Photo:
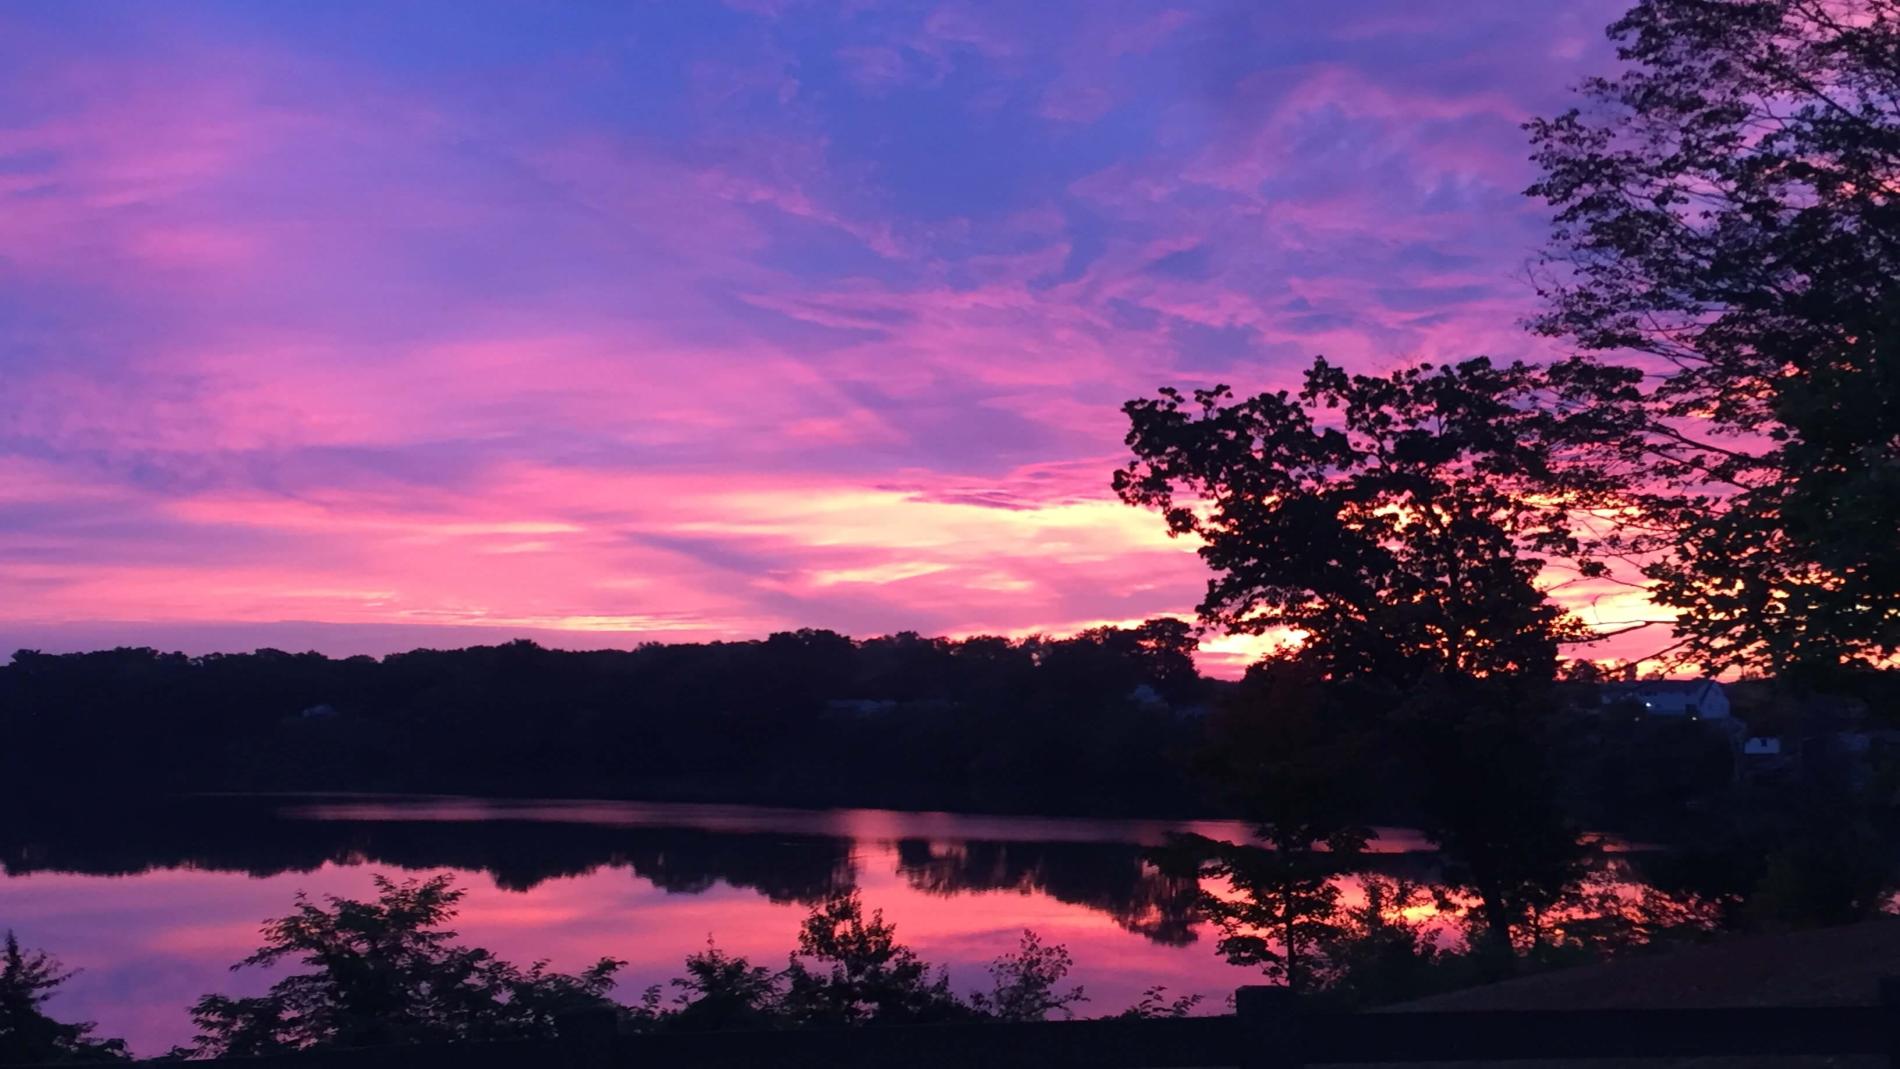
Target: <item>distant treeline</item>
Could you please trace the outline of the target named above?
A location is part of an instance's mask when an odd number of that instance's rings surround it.
[[[829,631],[801,630],[754,641],[642,646],[629,651],[557,652],[523,640],[499,646],[344,658],[272,650],[194,657],[142,648],[55,655],[21,650],[0,673],[0,791],[44,799],[154,792],[343,790],[633,798],[1002,811],[1167,815],[1203,810],[1182,758],[1199,745],[1203,713],[1224,685],[1196,673],[1190,629],[1163,618],[1134,628],[1100,628],[1062,639],[928,638],[911,634],[856,640]]]

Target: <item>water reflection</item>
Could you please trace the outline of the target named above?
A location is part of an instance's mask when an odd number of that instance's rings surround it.
[[[0,832],[0,923],[87,971],[59,996],[70,1016],[91,1018],[150,1054],[189,1036],[184,1006],[207,990],[245,993],[224,969],[252,947],[259,919],[283,912],[295,890],[361,896],[371,873],[453,871],[471,892],[458,926],[467,938],[519,961],[548,957],[560,968],[608,954],[630,960],[625,980],[633,989],[677,976],[681,959],[714,934],[723,946],[767,964],[784,960],[805,907],[833,893],[855,889],[889,916],[927,959],[948,966],[959,988],[982,986],[987,962],[1011,947],[1024,926],[1069,945],[1096,1012],[1119,1010],[1152,983],[1207,996],[1210,1011],[1253,974],[1224,964],[1195,934],[1193,880],[1161,873],[1143,854],[1176,830],[1236,838],[1245,830],[1224,824],[985,817],[864,811],[819,812],[619,803],[489,802],[460,799],[214,799],[101,813],[74,812],[8,821]],[[1375,866],[1417,875],[1432,866],[1416,840],[1388,834]]]
[[[1164,875],[1143,858],[1175,825],[1061,821],[861,811],[818,813],[693,806],[479,802],[470,800],[391,801],[280,805],[246,800],[199,800],[102,820],[59,820],[0,831],[0,870],[11,876],[50,872],[123,877],[176,868],[240,873],[257,878],[314,871],[325,864],[423,870],[446,869],[485,873],[503,890],[528,892],[547,881],[620,868],[670,894],[702,894],[720,883],[757,892],[773,902],[808,905],[857,887],[857,853],[868,843],[894,844],[898,870],[915,890],[939,897],[994,890],[1041,895],[1101,912],[1129,931],[1174,947],[1193,943],[1194,880]],[[920,828],[941,836],[982,832],[1044,836],[1040,839],[878,838]]]
[[[1168,946],[1186,946],[1197,939],[1193,924],[1199,881],[1164,874],[1143,859],[1144,847],[1120,844],[969,841],[950,845],[909,838],[896,843],[898,869],[914,888],[932,895],[951,896],[974,891],[1008,890],[1024,894],[1041,893],[1059,901],[1098,910],[1124,929]]]

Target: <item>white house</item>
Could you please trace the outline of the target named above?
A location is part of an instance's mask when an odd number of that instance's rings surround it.
[[[1630,703],[1640,706],[1646,714],[1658,716],[1687,716],[1691,718],[1709,720],[1725,720],[1731,718],[1730,701],[1721,684],[1711,679],[1697,680],[1653,680],[1603,684],[1600,688],[1601,703],[1606,706]]]

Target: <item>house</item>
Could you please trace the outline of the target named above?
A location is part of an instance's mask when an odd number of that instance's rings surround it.
[[[1686,716],[1692,719],[1725,720],[1731,718],[1730,701],[1721,684],[1711,679],[1696,680],[1650,680],[1601,684],[1599,691],[1601,705],[1608,706],[1630,704],[1639,705],[1645,714],[1655,716]]]

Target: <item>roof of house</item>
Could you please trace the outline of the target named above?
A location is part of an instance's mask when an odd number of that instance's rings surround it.
[[[1646,680],[1631,682],[1614,682],[1602,684],[1602,690],[1607,695],[1625,695],[1634,696],[1678,694],[1690,699],[1698,699],[1720,688],[1720,684],[1712,679],[1695,680]]]

